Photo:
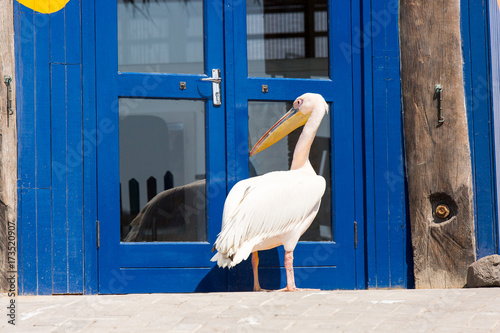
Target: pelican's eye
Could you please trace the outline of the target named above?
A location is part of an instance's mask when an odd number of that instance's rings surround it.
[[[300,107],[303,103],[303,99],[296,99],[294,103],[294,107],[295,109],[299,109]]]

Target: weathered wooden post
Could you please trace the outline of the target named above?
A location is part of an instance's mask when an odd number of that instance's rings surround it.
[[[460,19],[460,0],[431,1],[427,0],[400,0],[400,32],[401,74],[404,118],[404,131],[409,197],[409,205],[414,262],[415,283],[417,288],[449,288],[462,287],[466,284],[467,268],[475,259],[474,213],[471,162],[463,82],[463,64],[461,50]]]

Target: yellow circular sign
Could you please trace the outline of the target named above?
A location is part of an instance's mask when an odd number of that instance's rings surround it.
[[[56,12],[60,10],[65,7],[69,0],[18,0],[18,2],[31,9],[38,12],[48,14]]]

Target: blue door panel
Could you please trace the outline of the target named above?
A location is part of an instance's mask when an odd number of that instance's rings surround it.
[[[225,286],[227,271],[214,266],[213,268],[148,268],[142,269],[138,268],[112,270],[106,280],[100,280],[100,288],[99,293],[104,294],[145,293],[186,292],[205,292],[210,291],[217,292],[226,291]]]
[[[168,98],[193,99],[206,99],[212,100],[212,91],[210,83],[201,81],[207,75],[196,75],[156,73],[119,73],[117,78],[118,88],[118,96],[133,96],[151,98],[163,98],[168,91]],[[182,90],[178,88],[181,81],[185,83],[186,88]]]

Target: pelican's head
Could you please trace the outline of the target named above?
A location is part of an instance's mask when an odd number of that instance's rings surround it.
[[[293,107],[267,131],[257,142],[250,152],[250,157],[264,150],[280,140],[297,128],[305,124],[313,113],[317,113],[321,119],[328,110],[328,105],[324,99],[320,94],[312,93],[305,93],[296,99],[293,104]]]
[[[320,113],[328,113],[328,105],[325,100],[320,94],[312,93],[306,93],[296,98],[293,104],[293,108],[298,110],[304,114],[311,114],[315,110]]]

